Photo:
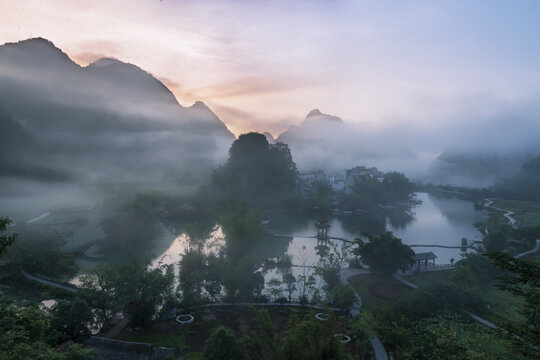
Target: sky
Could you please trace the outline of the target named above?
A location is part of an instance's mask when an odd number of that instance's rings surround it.
[[[182,105],[187,106],[198,100],[205,101],[236,135],[249,131],[269,131],[275,136],[298,122],[313,108],[342,117],[347,122],[382,128],[405,123],[428,127],[444,127],[449,120],[469,111],[481,114],[538,100],[540,88],[540,1],[463,0],[433,1],[261,0],[257,1],[114,0],[79,1],[75,0],[0,0],[0,43],[13,42],[33,37],[45,37],[53,42],[79,64],[84,66],[102,57],[112,57],[134,64],[151,73],[169,87]]]

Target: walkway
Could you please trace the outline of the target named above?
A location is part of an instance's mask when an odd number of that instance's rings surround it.
[[[516,220],[510,216],[514,214],[514,212],[512,211],[507,210],[500,208],[499,208],[492,206],[493,202],[491,199],[485,199],[486,202],[485,206],[489,208],[504,212],[504,216],[508,221],[509,225],[510,225],[515,229],[517,228],[516,224]]]
[[[536,244],[534,248],[530,250],[523,252],[514,256],[516,258],[520,258],[527,255],[537,252],[540,248],[540,239],[536,239]]]
[[[465,311],[469,316],[483,325],[494,329],[498,327],[494,324],[485,319],[484,319],[477,315],[468,311]],[[418,287],[418,286],[402,278],[402,274],[398,270],[393,276],[395,279],[399,281],[405,285],[415,289],[419,288]]]
[[[52,286],[66,290],[72,292],[77,293],[81,290],[74,285],[70,284],[63,284],[53,281],[32,275],[26,272],[22,269],[21,268],[21,272],[24,277],[29,280],[38,282],[43,284]]]
[[[376,360],[389,360],[388,354],[382,343],[379,338],[375,337],[370,338],[370,342],[373,349]],[[368,274],[371,272],[366,269],[358,269],[342,268],[340,274],[340,281],[343,286],[349,285],[348,283],[348,279],[354,276],[362,274]],[[360,297],[354,288],[353,289],[356,297],[356,301],[353,305],[350,310],[351,315],[354,316],[359,315],[362,302]]]

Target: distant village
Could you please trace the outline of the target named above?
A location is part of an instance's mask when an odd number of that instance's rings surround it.
[[[352,191],[351,186],[357,183],[373,180],[380,182],[383,182],[384,178],[384,173],[380,171],[375,167],[368,168],[365,166],[357,166],[350,169],[343,170],[336,174],[328,175],[327,176],[323,170],[315,170],[299,174],[298,186],[304,199],[311,199],[314,195],[315,185],[322,182],[329,184],[334,192],[338,192],[342,191],[348,194]]]

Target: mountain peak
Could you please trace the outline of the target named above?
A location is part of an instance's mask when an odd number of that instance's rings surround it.
[[[339,117],[323,113],[318,109],[313,109],[315,110],[310,111],[306,117],[306,120],[313,121],[328,121],[340,123],[343,123],[343,120]]]
[[[123,62],[115,58],[111,58],[105,57],[107,58],[102,58],[94,62],[87,66],[89,66],[99,68],[99,67],[103,67],[115,64],[124,64]]]
[[[212,112],[210,108],[202,101],[197,101],[189,108],[193,109],[206,110]]]
[[[314,109],[310,111],[306,117],[307,118],[315,116],[318,116],[323,115],[319,109]]]

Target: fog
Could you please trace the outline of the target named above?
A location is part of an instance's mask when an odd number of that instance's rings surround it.
[[[69,181],[80,184],[113,183],[155,183],[188,182],[205,175],[214,167],[225,159],[227,150],[234,137],[209,108],[201,102],[187,108],[180,105],[172,94],[162,83],[136,66],[111,59],[102,60],[83,68],[73,62],[50,42],[42,39],[34,39],[14,44],[6,44],[0,48],[0,120],[2,128],[1,174],[5,179],[28,180],[50,183]]]
[[[313,116],[308,115],[298,126],[293,126],[279,136],[278,140],[289,144],[294,158],[300,170],[319,168],[332,172],[358,165],[375,166],[384,171],[393,170],[401,171],[417,181],[476,187],[489,186],[499,179],[508,177],[517,171],[523,162],[540,154],[540,145],[537,140],[540,135],[540,122],[538,118],[540,108],[538,100],[509,102],[485,97],[472,97],[477,101],[471,105],[471,100],[453,101],[451,111],[437,112],[427,119],[409,118],[385,119],[379,123],[371,122],[358,122],[344,120],[324,114]]]

